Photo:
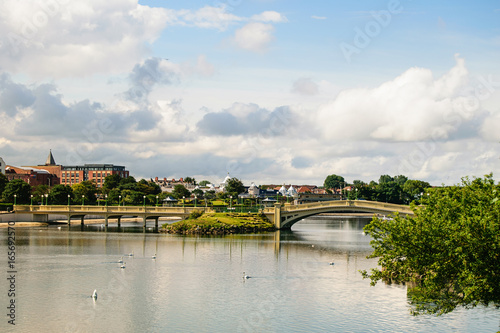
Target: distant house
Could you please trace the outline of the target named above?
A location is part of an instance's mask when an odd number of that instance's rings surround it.
[[[8,180],[11,181],[15,179],[20,179],[24,181],[32,186],[45,185],[52,186],[57,181],[57,177],[56,177],[45,170],[27,167],[17,167],[8,165],[6,168],[5,173]]]

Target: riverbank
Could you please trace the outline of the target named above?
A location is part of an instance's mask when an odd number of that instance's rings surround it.
[[[249,233],[269,231],[275,231],[275,227],[264,215],[248,213],[211,213],[198,216],[196,214],[185,220],[169,224],[163,224],[159,232],[182,234],[232,234]]]

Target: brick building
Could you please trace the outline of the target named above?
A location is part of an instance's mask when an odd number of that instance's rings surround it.
[[[83,181],[94,181],[99,188],[104,184],[104,178],[110,175],[117,174],[123,178],[129,177],[129,171],[126,170],[124,166],[119,166],[111,164],[89,164],[69,166],[57,165],[51,151],[50,151],[45,164],[32,167],[38,169],[45,170],[55,177],[53,185],[58,184],[69,185],[69,186],[80,183]],[[56,178],[58,182],[54,182]]]
[[[20,179],[32,186],[45,185],[52,186],[58,183],[58,178],[54,175],[45,170],[27,167],[16,167],[8,165],[6,166],[5,175],[9,181],[16,179]]]

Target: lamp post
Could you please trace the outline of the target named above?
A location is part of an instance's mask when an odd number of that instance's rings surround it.
[[[45,194],[46,200],[46,205],[48,205],[48,194]]]
[[[195,200],[195,209],[197,206],[197,196],[196,195],[194,196]]]
[[[119,207],[121,204],[121,200],[122,196],[120,194],[119,196]]]
[[[185,196],[183,196],[183,209],[185,206]]]
[[[71,198],[70,194],[67,195],[68,199],[68,206],[70,206],[70,196]]]
[[[14,194],[14,207],[16,204],[17,195],[15,194]]]
[[[230,196],[230,210],[232,210],[232,198],[234,197]]]
[[[108,196],[106,193],[105,198],[105,205],[107,208],[107,202]]]
[[[31,195],[31,200],[30,205],[32,206],[33,199],[33,195]]]
[[[158,207],[158,198],[159,198],[157,194],[156,199],[156,207]]]
[[[146,197],[144,194],[143,199],[143,206],[145,206],[145,201]]]
[[[84,206],[84,200],[85,196],[83,194],[82,196],[82,206]]]

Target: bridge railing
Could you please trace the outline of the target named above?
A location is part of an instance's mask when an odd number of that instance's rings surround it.
[[[376,210],[395,211],[411,214],[413,213],[410,206],[379,202],[363,200],[334,200],[330,201],[326,201],[311,203],[297,205],[287,204],[281,206],[281,212],[289,212],[305,210],[316,209],[327,207],[356,207],[368,209],[371,208]],[[274,207],[268,207],[264,209],[264,213],[270,214],[274,213]]]
[[[175,213],[184,214],[188,214],[194,211],[200,211],[211,212],[212,208],[200,207],[162,207],[140,206],[95,206],[65,205],[15,205],[14,210],[19,213],[59,213],[63,212],[80,213],[85,213],[89,214],[94,213],[101,213],[106,214],[115,213],[119,214],[124,213],[156,213],[160,214],[165,213],[170,214]]]

